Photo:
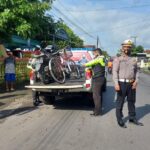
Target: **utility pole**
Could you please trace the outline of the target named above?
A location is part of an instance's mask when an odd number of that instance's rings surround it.
[[[96,48],[98,48],[99,40],[98,34],[97,36],[97,40],[96,43],[97,41]]]
[[[97,41],[96,48],[98,48],[99,44],[99,36],[97,34]]]
[[[130,37],[134,39],[134,44],[136,48],[136,40],[137,36],[132,36]]]

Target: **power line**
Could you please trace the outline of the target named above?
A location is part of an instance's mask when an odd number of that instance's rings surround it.
[[[59,17],[51,11],[52,14],[50,15],[57,17],[55,18],[62,19]],[[49,15],[49,14],[48,13],[48,15]]]
[[[143,5],[139,5],[131,6],[121,7],[107,8],[109,9],[104,8],[100,9],[88,10],[90,9],[86,10],[78,10],[80,9],[74,10],[62,10],[60,11],[64,11],[77,12],[91,12],[104,11],[114,10],[119,9],[128,9],[133,8],[137,9],[135,8],[145,7],[149,7],[150,5],[150,4],[147,4]]]
[[[139,25],[141,23],[145,23],[145,21],[150,21],[150,20],[147,19],[147,17],[143,19],[142,19],[140,23],[139,22],[139,21],[131,23],[132,24],[126,24],[123,26],[114,27],[109,29],[106,30],[108,31],[102,31],[100,32],[103,32],[112,31],[112,30],[125,28],[135,24]],[[97,30],[99,31],[89,32],[90,33],[95,33],[100,31],[101,30]]]
[[[67,20],[73,25],[86,34],[90,37],[96,39],[93,37],[94,36],[90,34],[86,31],[76,24],[70,19],[65,15],[58,9],[56,7],[52,7],[58,12]]]
[[[74,26],[79,29],[79,30],[83,32],[91,38],[96,39],[94,36],[90,34],[78,25],[76,24],[70,19],[65,15],[57,8],[53,6],[54,9],[59,13],[68,21]]]
[[[72,18],[79,24],[80,24],[84,24],[80,22],[75,16],[70,13],[69,13]],[[60,4],[62,7],[63,8],[67,11],[68,9],[64,6],[60,0],[57,0]],[[85,25],[84,28],[85,30]],[[83,26],[84,25],[82,25],[82,26]]]
[[[85,24],[88,24],[89,27],[88,29],[91,29],[92,27],[87,19],[87,18],[84,12],[82,14],[84,21],[82,20],[82,23],[79,24],[83,24],[83,22],[85,22]],[[104,0],[105,2],[106,0]],[[114,0],[115,2],[116,0]],[[73,5],[75,5],[75,3]],[[117,0],[117,1],[119,1]],[[60,1],[60,0],[59,0]],[[102,1],[103,1],[103,0]],[[109,1],[109,0],[108,1]]]
[[[110,2],[115,1],[121,1],[119,0],[99,0],[100,2],[104,1],[107,2],[112,1]],[[87,0],[85,1],[89,1],[91,0]]]

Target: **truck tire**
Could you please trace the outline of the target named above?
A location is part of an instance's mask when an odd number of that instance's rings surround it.
[[[55,100],[55,96],[43,95],[42,94],[41,98],[44,104],[49,105],[50,105],[54,104]]]

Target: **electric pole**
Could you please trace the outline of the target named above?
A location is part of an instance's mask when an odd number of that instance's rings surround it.
[[[136,40],[137,36],[132,36],[130,37],[134,39],[134,44],[136,48]]]
[[[97,35],[97,47],[98,49],[99,41],[99,37]]]

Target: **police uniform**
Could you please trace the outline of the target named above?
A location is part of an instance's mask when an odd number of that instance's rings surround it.
[[[135,59],[131,57],[122,55],[122,56],[115,58],[113,62],[113,78],[114,82],[117,86],[118,83],[120,87],[120,91],[117,91],[116,109],[116,115],[118,122],[123,116],[123,115],[122,111],[125,98],[127,97],[128,106],[129,120],[134,119],[135,119],[136,115],[135,109],[136,93],[136,89],[132,89],[132,86],[134,81],[138,82],[138,74],[137,63]]]
[[[85,64],[86,67],[92,67],[93,74],[92,81],[92,86],[93,98],[95,107],[94,109],[94,113],[95,117],[97,115],[101,115],[102,113],[102,108],[101,110],[102,104],[102,87],[104,83],[105,70],[105,66],[104,57],[102,56],[98,56],[96,57],[91,61]]]

